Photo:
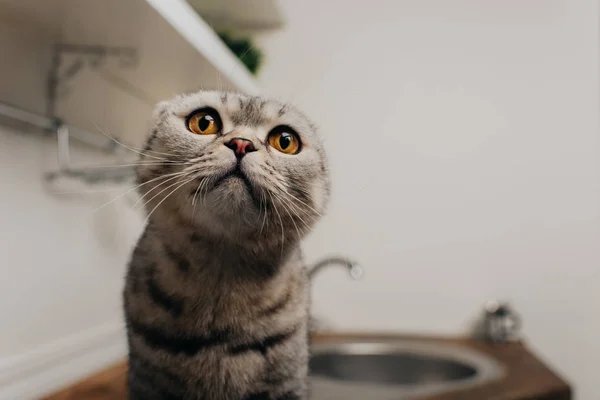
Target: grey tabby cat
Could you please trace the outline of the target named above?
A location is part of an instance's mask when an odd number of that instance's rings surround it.
[[[294,108],[274,101],[232,93],[204,91],[181,96],[157,106],[153,129],[138,168],[140,188],[149,212],[148,224],[134,251],[129,267],[124,294],[125,311],[129,343],[129,388],[131,400],[179,399],[206,400],[305,399],[307,394],[309,278],[302,264],[299,243],[324,210],[329,190],[328,174],[322,143],[312,124]]]

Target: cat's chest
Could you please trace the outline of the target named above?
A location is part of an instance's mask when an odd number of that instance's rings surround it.
[[[158,285],[170,296],[184,300],[190,313],[197,314],[215,313],[221,315],[234,311],[239,318],[247,314],[251,315],[253,309],[257,309],[267,302],[273,291],[277,291],[277,285],[285,284],[284,282],[276,283],[247,281],[243,279],[237,279],[235,275],[237,270],[242,276],[244,269],[253,267],[240,263],[233,265],[226,265],[218,260],[213,260],[201,254],[174,252],[159,252],[155,258],[159,260],[154,271],[150,271],[154,282]]]

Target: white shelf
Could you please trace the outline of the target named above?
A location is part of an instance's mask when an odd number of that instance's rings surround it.
[[[150,125],[149,121],[154,105],[159,101],[172,98],[176,94],[198,89],[213,89],[234,90],[249,94],[259,94],[261,90],[254,77],[195,10],[184,0],[0,0],[0,23],[14,28],[15,35],[20,35],[20,27],[26,27],[28,34],[41,44],[32,51],[39,60],[39,54],[44,54],[46,65],[50,64],[53,43],[129,47],[137,50],[139,63],[133,68],[122,68],[117,60],[107,58],[100,68],[83,68],[65,84],[66,94],[57,100],[56,115],[78,129],[90,132],[106,131],[133,147],[142,147]],[[62,65],[66,70],[75,60],[75,56],[65,56]],[[37,88],[40,97],[45,94],[45,85]]]
[[[263,33],[279,29],[283,27],[285,22],[276,0],[186,0],[201,16],[210,26],[217,30],[231,30],[235,32],[258,33]]]
[[[190,4],[184,0],[144,0],[149,4],[183,37],[200,53],[226,78],[241,91],[250,94],[258,94],[260,90],[259,86],[254,78],[248,70],[227,47],[207,23],[201,18]]]

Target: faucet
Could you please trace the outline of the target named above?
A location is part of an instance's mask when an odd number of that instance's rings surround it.
[[[318,262],[314,264],[312,268],[310,268],[308,273],[310,280],[314,279],[315,274],[326,266],[334,264],[340,264],[348,269],[349,274],[354,280],[358,280],[362,279],[364,273],[362,267],[354,261],[348,259],[343,257],[329,257]]]
[[[312,281],[317,273],[324,268],[330,265],[342,265],[347,269],[351,278],[355,280],[361,280],[364,274],[362,267],[356,262],[346,258],[337,256],[329,257],[317,262],[309,269],[308,274],[309,279]],[[317,332],[320,328],[323,325],[311,315],[309,318],[309,329],[311,333]]]

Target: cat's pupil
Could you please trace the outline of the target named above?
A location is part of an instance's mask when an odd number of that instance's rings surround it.
[[[292,138],[291,140],[291,135],[286,133],[284,133],[280,136],[279,143],[281,148],[285,150],[291,144]]]
[[[212,121],[212,117],[208,116],[203,116],[199,121],[199,127],[201,131],[205,131],[210,125]]]

